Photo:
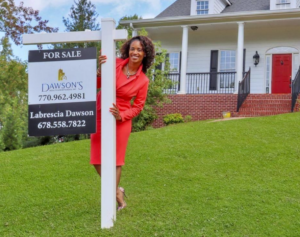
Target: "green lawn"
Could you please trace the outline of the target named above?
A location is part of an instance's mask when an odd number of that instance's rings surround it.
[[[253,118],[212,123],[205,121],[183,124],[132,134],[129,143],[121,184],[126,190],[128,197],[127,201],[128,207],[117,214],[117,222],[111,230],[100,230],[100,179],[89,164],[89,156],[90,144],[88,140],[8,152],[0,154],[0,236],[118,236],[122,237],[143,236],[300,236],[300,113],[282,115],[259,118]]]

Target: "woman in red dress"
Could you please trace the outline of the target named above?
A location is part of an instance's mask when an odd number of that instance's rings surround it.
[[[121,48],[121,58],[118,58],[116,62],[116,102],[110,110],[111,114],[116,118],[116,144],[117,148],[116,155],[116,188],[117,186],[116,196],[118,204],[118,210],[123,209],[126,205],[124,198],[124,189],[118,186],[120,181],[122,166],[124,165],[126,149],[131,129],[131,120],[141,112],[144,106],[146,100],[149,81],[145,74],[153,62],[155,55],[154,47],[151,40],[147,37],[143,36],[136,36],[127,41]],[[91,135],[91,165],[92,163],[100,176],[101,176],[101,150],[100,146],[101,140],[101,89],[97,95],[97,132]],[[101,88],[101,64],[105,63],[107,58],[104,54],[103,56],[99,56],[99,67],[97,73],[97,88]],[[134,98],[132,106],[130,102]]]

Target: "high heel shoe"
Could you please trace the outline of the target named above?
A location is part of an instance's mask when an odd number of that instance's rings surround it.
[[[123,199],[123,203],[120,205],[119,201],[118,204],[118,209],[117,210],[119,211],[125,208],[127,205],[124,199],[125,196],[127,199],[127,196],[126,196],[124,188],[120,187],[118,188],[122,193]]]

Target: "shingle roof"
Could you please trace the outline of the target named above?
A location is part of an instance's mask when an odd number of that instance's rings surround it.
[[[270,8],[270,0],[231,0],[229,1],[233,4],[232,5],[225,8],[222,13],[235,12],[246,11],[267,10],[271,9]],[[156,18],[164,17],[185,16],[190,16],[191,0],[177,0],[171,5],[158,15]]]
[[[232,5],[225,8],[222,13],[232,12],[247,11],[266,10],[270,10],[270,0],[231,0],[229,1],[233,4]]]
[[[162,12],[157,16],[155,17],[157,18],[164,17],[181,16],[186,16],[190,15],[191,1],[192,0],[178,0],[176,1]]]

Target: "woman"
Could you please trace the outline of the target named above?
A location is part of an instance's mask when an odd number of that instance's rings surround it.
[[[120,180],[122,167],[125,163],[125,154],[129,136],[131,131],[131,120],[141,112],[144,106],[146,100],[149,81],[145,74],[152,63],[155,56],[154,47],[151,40],[144,36],[136,36],[127,41],[121,48],[121,58],[118,58],[116,62],[116,102],[110,110],[111,114],[116,118],[116,135],[117,139],[116,144],[117,148],[116,155],[116,196],[118,204],[118,211],[126,207],[124,199],[125,192],[123,188],[118,188]],[[100,176],[101,176],[101,151],[100,147],[101,139],[101,118],[100,114],[101,106],[101,89],[97,96],[97,132],[91,135],[91,162]],[[103,55],[104,56],[99,56],[99,67],[97,71],[97,88],[101,88],[101,64],[106,62],[107,57]],[[130,102],[134,96],[134,101],[132,106]]]

